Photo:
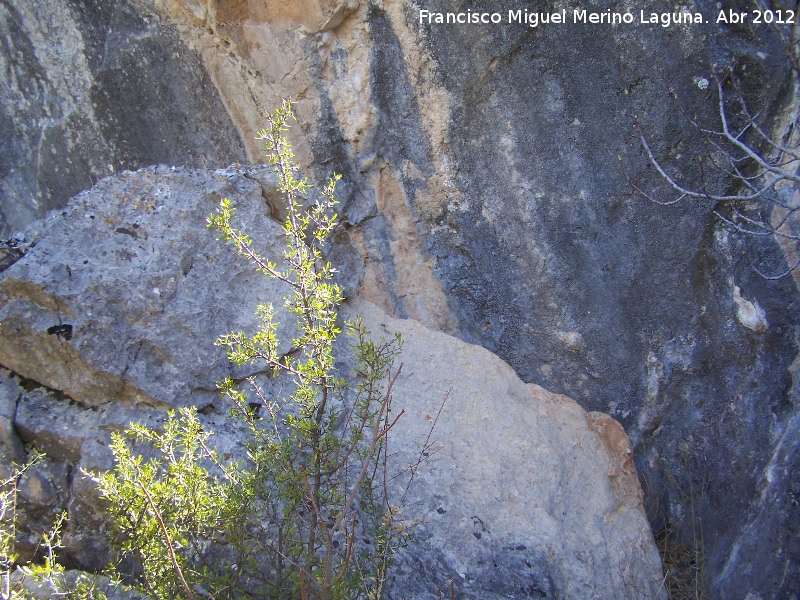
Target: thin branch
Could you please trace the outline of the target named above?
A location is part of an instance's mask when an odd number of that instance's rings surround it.
[[[623,173],[630,187],[638,194],[658,205],[667,206],[677,204],[688,199],[712,201],[717,204],[711,211],[724,224],[742,235],[761,237],[774,236],[800,244],[800,236],[791,230],[799,207],[793,205],[783,185],[797,186],[800,182],[797,164],[800,159],[800,151],[795,140],[795,131],[800,121],[800,110],[796,109],[784,133],[778,137],[769,135],[759,123],[763,111],[751,112],[741,88],[731,70],[721,73],[712,68],[716,94],[716,118],[720,119],[716,129],[703,127],[696,118],[689,115],[680,102],[676,102],[679,110],[706,146],[706,153],[699,162],[699,183],[695,188],[684,185],[677,176],[671,175],[656,156],[635,115],[632,119],[648,161],[672,191],[666,199],[634,182],[623,167]],[[712,190],[706,172],[738,184],[736,193],[720,193]],[[800,74],[800,61],[793,61],[795,85]],[[768,279],[778,279],[792,272],[799,264],[794,264],[783,275],[764,277]],[[726,94],[725,87],[729,79],[734,91]],[[765,148],[770,155],[756,149],[755,142]],[[737,118],[732,118],[733,111],[737,111]],[[675,92],[671,91],[673,97],[678,101]]]
[[[297,284],[273,268],[269,263],[264,261],[244,240],[233,228],[230,228],[228,233],[231,238],[244,254],[257,265],[258,268],[273,277],[288,284],[294,288]]]
[[[429,451],[433,444],[431,440],[432,435],[437,425],[442,412],[452,390],[448,390],[443,399],[426,437],[417,460],[414,464],[410,466],[407,470],[412,473],[407,483],[400,504],[404,503],[418,469],[423,462],[438,451],[430,452]]]
[[[152,497],[146,487],[142,483],[138,478],[136,482],[144,493],[152,509],[164,536],[164,540],[169,554],[172,565],[180,581],[189,600],[194,600],[194,595],[187,583],[179,566],[169,534],[160,512],[156,506]]]
[[[329,589],[339,583],[347,572],[347,568],[351,560],[353,551],[355,546],[355,531],[356,519],[354,514],[351,520],[351,529],[346,546],[346,552],[342,567],[337,577],[327,585]]]
[[[356,496],[359,487],[365,476],[370,460],[374,453],[376,444],[380,438],[386,435],[404,413],[404,409],[400,412],[391,424],[381,429],[381,418],[389,403],[394,385],[402,370],[402,363],[396,372],[389,382],[386,394],[382,403],[377,417],[372,440],[366,454],[360,471],[354,482],[350,495],[344,507],[343,511],[339,516],[332,529],[336,530],[340,527],[345,515],[349,513]]]
[[[800,266],[800,259],[798,259],[793,265],[780,274],[771,276],[767,275],[751,263],[751,266],[757,273],[759,275],[765,279],[770,280],[779,280],[784,278],[792,273],[796,269]]]
[[[751,194],[716,195],[709,192],[699,192],[687,189],[676,182],[664,169],[654,155],[644,135],[640,135],[644,147],[648,155],[648,159],[657,170],[659,174],[671,187],[681,194],[680,198],[675,200],[667,202],[652,200],[659,204],[666,205],[673,204],[687,197],[712,200],[717,202],[748,201],[760,199],[773,189],[778,180],[770,182]],[[800,183],[800,178],[792,177],[792,181],[796,179]],[[643,194],[649,198],[649,195]],[[637,191],[641,192],[637,187]]]

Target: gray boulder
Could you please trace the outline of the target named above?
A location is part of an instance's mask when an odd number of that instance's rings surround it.
[[[374,335],[403,335],[402,369],[394,387],[394,412],[404,411],[388,439],[393,469],[416,464],[426,443],[432,443],[409,488],[402,478],[394,491],[396,500],[405,499],[403,514],[415,524],[410,545],[403,551],[389,593],[390,598],[436,599],[437,586],[449,593],[450,579],[455,580],[456,597],[482,599],[519,598],[667,598],[662,585],[661,563],[642,505],[642,496],[630,441],[619,423],[601,412],[587,413],[574,400],[522,382],[507,364],[483,348],[428,329],[413,320],[394,320],[370,303],[359,301],[348,304],[345,315],[360,315]]]
[[[234,169],[214,173],[153,168],[105,180],[92,190],[78,196],[63,212],[55,213],[26,234],[36,246],[4,272],[0,288],[0,362],[15,372],[63,393],[86,406],[97,406],[110,402],[167,407],[212,405],[217,397],[215,381],[235,374],[212,344],[218,336],[235,328],[255,326],[253,310],[259,299],[280,303],[280,288],[268,284],[244,261],[237,259],[203,224],[225,196],[239,201],[242,221],[270,254],[279,253],[281,230],[277,223],[264,217],[268,212],[258,185]]]
[[[53,510],[66,505],[72,518],[65,536],[68,559],[80,567],[98,566],[107,555],[101,506],[83,470],[110,468],[109,435],[136,419],[156,427],[169,407],[196,406],[222,453],[236,453],[238,426],[226,418],[213,382],[223,376],[243,377],[259,369],[233,369],[213,343],[217,336],[237,328],[254,329],[253,308],[260,299],[278,303],[283,289],[238,258],[205,227],[205,218],[225,196],[240,206],[240,221],[269,259],[278,260],[282,246],[280,226],[270,216],[259,185],[244,169],[201,171],[159,167],[115,176],[73,199],[67,207],[26,231],[26,253],[0,274],[0,364],[34,384],[22,389],[13,376],[2,380],[9,399],[3,413],[26,445],[46,451],[53,465],[45,478],[53,493],[30,494],[36,502]],[[392,470],[415,463],[441,402],[448,398],[433,437],[437,451],[421,465],[406,499],[404,516],[417,523],[414,538],[398,560],[391,597],[432,597],[452,579],[463,598],[649,598],[662,596],[660,562],[645,515],[630,443],[619,423],[601,413],[587,413],[573,401],[520,381],[508,365],[487,351],[409,321],[394,320],[371,304],[352,300],[345,314],[360,314],[375,335],[399,331],[405,339],[404,366],[395,391],[396,407],[406,410],[392,439]],[[284,339],[292,332],[285,323],[278,334]]]

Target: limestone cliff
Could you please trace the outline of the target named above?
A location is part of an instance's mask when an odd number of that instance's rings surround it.
[[[52,209],[64,205],[69,198],[109,173],[145,164],[164,163],[214,166],[244,159],[243,145],[208,74],[172,28],[135,2],[35,2],[4,0],[0,5],[0,62],[5,75],[0,83],[0,230],[3,238]]]
[[[155,163],[200,165],[260,160],[253,134],[282,96],[297,99],[300,117],[292,135],[301,163],[321,181],[334,170],[344,175],[341,197],[348,241],[358,252],[357,295],[395,317],[408,317],[486,348],[505,359],[522,379],[575,398],[585,409],[607,411],[631,434],[651,525],[677,532],[678,540],[692,546],[701,520],[710,590],[720,598],[743,598],[749,593],[780,597],[800,587],[797,460],[797,289],[791,280],[766,281],[748,266],[754,252],[778,269],[787,263],[775,240],[736,236],[712,216],[713,206],[697,203],[668,208],[655,206],[633,193],[617,159],[631,178],[656,182],[633,130],[632,113],[651,137],[655,150],[692,182],[704,176],[696,162],[680,162],[698,150],[680,110],[701,120],[714,114],[713,89],[700,86],[714,61],[747,73],[745,94],[765,116],[778,118],[794,98],[782,47],[772,29],[716,22],[717,3],[701,0],[694,8],[707,16],[702,25],[607,27],[456,26],[419,24],[419,10],[489,10],[487,3],[458,3],[445,0],[321,0],[248,2],[235,0],[128,0],[112,3],[60,0],[35,9],[20,1],[4,0],[0,8],[7,43],[1,54],[14,73],[3,96],[2,213],[10,231],[45,213],[111,170]],[[588,10],[617,9],[617,3],[589,0],[581,5]],[[498,13],[523,7],[504,0],[491,5]],[[655,0],[651,11],[672,11],[671,3]],[[63,53],[46,41],[54,35],[65,40]],[[56,17],[69,26],[52,29]],[[20,253],[9,247],[7,263]]]

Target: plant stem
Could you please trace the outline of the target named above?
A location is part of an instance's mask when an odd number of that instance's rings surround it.
[[[167,529],[160,513],[156,506],[150,493],[140,480],[137,480],[137,483],[144,493],[152,509],[164,536],[166,546],[168,550],[173,568],[178,576],[186,594],[189,600],[194,600],[194,595],[187,583],[177,561],[173,546]]]

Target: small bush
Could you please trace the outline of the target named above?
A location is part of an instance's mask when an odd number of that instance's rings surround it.
[[[138,425],[114,439],[115,471],[96,477],[115,526],[114,549],[133,586],[157,598],[180,597],[318,599],[380,598],[394,552],[406,535],[397,507],[390,505],[387,491],[385,440],[399,415],[391,415],[392,386],[400,370],[393,367],[401,345],[400,337],[375,342],[359,320],[343,325],[351,336],[357,365],[355,380],[348,383],[336,373],[334,343],[342,331],[337,315],[343,293],[332,280],[333,269],[323,258],[323,245],[337,226],[334,175],[317,201],[304,208],[300,199],[311,187],[306,179],[299,178],[285,133],[293,117],[292,104],[286,101],[259,136],[276,171],[288,212],[283,226],[286,242],[281,265],[261,257],[249,236],[234,226],[235,206],[226,198],[208,220],[210,227],[267,276],[287,284],[290,291],[283,299],[283,309],[297,321],[291,353],[279,355],[274,306],[263,303],[255,309],[261,325],[255,333],[231,332],[217,340],[237,366],[255,363],[269,366],[275,379],[283,379],[287,395],[269,396],[250,378],[244,389],[229,379],[220,384],[246,428],[246,462],[222,464],[211,447],[212,433],[204,431],[193,410],[171,414],[163,431],[157,432]],[[146,461],[132,451],[129,439],[145,442],[155,455]]]

